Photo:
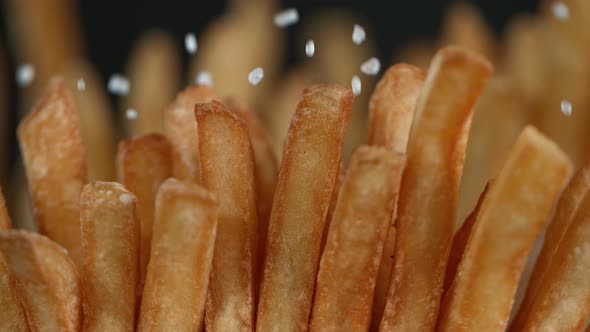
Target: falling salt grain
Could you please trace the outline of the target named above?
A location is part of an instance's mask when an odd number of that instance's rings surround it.
[[[566,116],[571,116],[572,112],[572,105],[570,101],[566,100],[562,100],[561,103],[561,109],[562,113]]]
[[[315,45],[313,40],[308,40],[305,46],[305,52],[308,57],[312,57],[314,55],[315,51]]]
[[[198,46],[196,37],[194,33],[187,33],[185,36],[185,48],[189,54],[193,54],[196,53],[197,49]]]
[[[274,25],[280,28],[284,28],[297,23],[299,19],[299,14],[296,8],[290,8],[282,11],[274,15]]]
[[[137,117],[137,111],[134,109],[131,108],[126,110],[126,115],[127,119],[132,120],[136,119]]]
[[[24,87],[29,86],[34,79],[35,75],[35,68],[30,64],[22,64],[17,68],[16,79],[19,86]]]
[[[570,14],[568,6],[564,3],[560,1],[553,3],[552,8],[553,15],[559,20],[561,21],[565,21],[569,18]]]
[[[83,78],[81,78],[77,80],[77,89],[80,91],[84,91],[86,87],[86,86],[85,82]]]
[[[358,45],[362,44],[366,37],[366,35],[365,31],[363,27],[357,24],[356,23],[353,27],[352,39],[355,44]]]
[[[195,84],[201,86],[212,86],[212,77],[210,72],[208,71],[201,71],[199,72],[198,72],[195,80]]]
[[[360,68],[363,73],[367,75],[375,75],[379,72],[380,68],[380,61],[375,57],[373,57],[362,63]]]
[[[108,91],[114,94],[119,96],[123,96],[128,94],[130,89],[130,85],[128,79],[120,74],[114,74],[109,78],[108,85]]]
[[[248,78],[249,83],[255,86],[256,85],[263,79],[264,75],[264,73],[263,68],[259,67],[257,67],[249,73]]]
[[[356,75],[355,74],[352,78],[351,83],[352,93],[353,91],[354,96],[356,96],[360,95],[361,91],[361,82],[360,78]]]

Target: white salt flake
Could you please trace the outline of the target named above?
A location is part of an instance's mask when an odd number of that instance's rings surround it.
[[[34,79],[35,77],[35,70],[34,65],[26,63],[28,64],[23,64],[17,67],[16,78],[17,84],[21,87],[25,87],[30,85]]]
[[[119,198],[120,202],[124,204],[129,204],[133,202],[133,196],[127,193],[124,193],[119,196]]]
[[[132,120],[136,119],[137,117],[137,111],[135,109],[131,108],[130,108],[126,110],[126,115],[127,119]]]
[[[569,19],[570,14],[569,7],[564,3],[560,1],[559,1],[552,3],[552,10],[553,14],[557,19],[561,21],[565,21]]]
[[[77,89],[80,91],[84,91],[86,88],[85,80],[82,78],[81,78],[77,80]]]
[[[561,109],[562,113],[566,116],[571,116],[572,112],[572,105],[570,101],[566,100],[562,100],[561,103]]]
[[[122,75],[117,73],[110,76],[108,83],[108,91],[115,95],[122,96],[126,95],[129,93],[130,87],[129,80],[125,77]]]
[[[248,78],[249,83],[255,86],[256,85],[263,79],[264,75],[264,73],[263,68],[259,67],[257,67],[249,73]]]
[[[315,51],[315,44],[313,40],[308,40],[305,46],[305,52],[308,57],[312,57],[314,55]]]
[[[195,80],[195,84],[201,86],[212,86],[212,77],[210,72],[208,71],[201,71],[197,73]]]
[[[274,15],[274,25],[280,28],[284,28],[297,23],[299,19],[299,14],[296,8],[288,8]]]
[[[198,46],[196,37],[194,33],[187,33],[185,36],[185,47],[186,51],[190,54],[195,54],[197,51]]]
[[[380,65],[381,67],[380,61],[376,57],[372,57],[366,61],[361,64],[360,68],[363,73],[367,75],[377,75],[380,70]]]
[[[363,43],[366,37],[366,33],[363,27],[357,24],[356,23],[353,27],[352,40],[356,45],[359,45]]]
[[[360,78],[356,75],[355,74],[352,78],[351,83],[352,93],[353,91],[354,96],[356,96],[360,95],[361,91],[361,82]]]

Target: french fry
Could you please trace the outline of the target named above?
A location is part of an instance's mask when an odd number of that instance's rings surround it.
[[[78,115],[75,108],[72,96],[61,78],[53,78],[50,83],[44,95],[20,124],[18,128],[18,136],[26,170],[36,221],[39,231],[66,248],[76,264],[81,263],[80,223],[79,216],[79,195],[83,185],[86,181],[86,171],[85,150],[83,144]]]
[[[448,255],[450,250],[457,208],[459,183],[463,165],[466,142],[473,106],[492,73],[491,65],[485,60],[472,52],[458,47],[448,47],[440,50],[433,59],[417,104],[415,118],[408,145],[408,157],[401,188],[396,225],[397,230],[393,270],[380,330],[431,331],[435,325]]]
[[[350,115],[353,98],[351,90],[335,85],[316,85],[305,90],[299,103],[288,134],[279,175],[269,226],[265,263],[256,326],[258,332],[279,330],[300,331],[307,331],[316,272],[318,265],[323,228],[341,158],[343,141]]]
[[[370,331],[378,331],[380,322],[381,320],[386,302],[386,298],[392,273],[394,258],[395,244],[397,232],[395,227],[391,224],[387,233],[383,249],[381,261],[377,275],[374,294],[372,312]],[[395,218],[397,213],[397,202],[396,200],[392,216],[392,222]]]
[[[155,202],[157,191],[161,183],[172,176],[172,148],[169,142],[164,136],[157,134],[149,134],[128,139],[119,143],[117,161],[118,181],[137,197],[140,223],[140,239],[139,246],[140,250],[138,291],[140,295],[143,288],[150,256],[154,216]]]
[[[332,193],[329,206],[327,211],[325,224],[322,236],[321,246],[320,253],[320,258],[324,250],[328,236],[328,232],[333,216],[337,202],[340,191],[341,186],[344,180],[345,175],[344,164],[342,160],[341,161],[338,170],[338,172]]]
[[[310,331],[367,331],[371,321],[371,310],[375,284],[380,263],[375,257],[381,257],[384,244],[391,221],[406,156],[391,151],[387,148],[364,146],[359,148],[353,153],[337,203],[333,221],[330,226],[327,244],[321,259],[310,326]]]
[[[521,329],[527,317],[533,300],[540,288],[543,279],[563,238],[574,219],[579,208],[584,198],[590,190],[590,164],[577,171],[564,190],[557,204],[555,212],[552,219],[547,228],[541,250],[538,256],[532,273],[527,286],[525,295],[518,312],[511,325],[511,330]]]
[[[30,331],[27,320],[26,314],[23,307],[20,291],[18,290],[16,282],[3,256],[0,253],[0,306],[3,310],[0,310],[0,331],[19,331],[26,332]]]
[[[12,225],[8,212],[6,208],[6,204],[2,190],[2,188],[0,185],[0,231],[5,230],[11,229]]]
[[[173,173],[174,177],[182,180],[189,180],[200,181],[199,174],[200,164],[199,162],[197,126],[194,119],[194,104],[207,102],[215,98],[213,91],[206,87],[189,86],[177,95],[175,101],[165,110],[164,127],[165,133],[173,147]]]
[[[83,264],[81,270],[83,301],[83,331],[134,331],[136,310],[139,257],[139,221],[137,215],[137,199],[119,183],[111,182],[95,182],[84,186],[80,197],[81,227]]]
[[[80,279],[75,265],[63,248],[47,238],[38,234],[25,231],[10,230],[0,232],[0,249],[12,274],[17,282],[17,291],[21,294],[30,329],[34,331],[81,331],[81,292]]]
[[[181,182],[175,179],[168,179],[161,185],[156,198],[156,211],[150,261],[139,316],[138,331],[201,331],[217,226],[217,200],[213,194],[196,184]]]
[[[238,115],[228,111],[222,103],[215,101],[195,105],[195,115],[198,128],[200,158],[203,162],[201,166],[201,178],[203,186],[219,195],[219,218],[206,307],[205,322],[208,331],[250,331],[254,328],[255,288],[257,260],[257,242],[258,220],[256,205],[256,190],[253,152],[247,125]]]
[[[527,257],[552,208],[554,202],[568,179],[571,168],[571,163],[565,154],[551,141],[530,126],[525,128],[518,138],[497,178],[491,186],[483,201],[451,287],[446,293],[441,309],[437,330],[442,331],[479,331],[488,329],[505,330],[509,317],[520,275]]]

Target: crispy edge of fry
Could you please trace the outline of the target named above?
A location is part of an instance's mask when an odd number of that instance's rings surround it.
[[[536,294],[540,289],[545,274],[552,263],[554,257],[567,230],[575,219],[577,212],[590,189],[590,163],[578,170],[564,190],[557,204],[553,217],[546,230],[541,250],[538,256],[526,290],[526,294],[510,327],[513,330],[522,328],[528,315],[533,300]]]
[[[160,186],[156,199],[156,215],[150,261],[139,316],[138,331],[173,331],[186,330],[201,331],[207,291],[216,235],[218,201],[215,194],[196,184],[189,182],[182,182],[171,177]]]
[[[173,173],[174,177],[183,180],[193,180],[200,183],[200,167],[198,147],[198,138],[197,125],[194,118],[194,105],[200,103],[207,102],[216,98],[214,92],[206,86],[189,86],[178,94],[173,102],[164,112],[164,131],[167,137],[174,148],[173,153]]]
[[[94,182],[84,186],[80,199],[82,248],[83,261],[81,272],[83,303],[83,331],[133,331],[135,324],[135,319],[139,265],[139,221],[137,213],[137,200],[133,194],[125,189],[121,184],[114,182]]]
[[[46,237],[32,232],[17,230],[0,231],[0,250],[6,259],[11,271],[17,282],[17,287],[20,291],[30,327],[33,331],[43,330],[54,331],[79,331],[81,327],[82,305],[80,279],[75,265],[63,248]]]
[[[0,184],[0,231],[5,230],[11,229],[12,225],[11,220],[6,207],[6,204],[2,190],[2,186]]]
[[[26,170],[27,178],[32,199],[36,221],[40,232],[46,235],[67,249],[69,253],[77,264],[81,262],[81,250],[79,208],[79,194],[87,177],[85,153],[78,115],[75,109],[73,98],[71,94],[67,89],[62,78],[56,77],[51,80],[43,96],[20,124],[17,132]]]
[[[158,188],[166,179],[172,176],[173,161],[172,156],[172,147],[166,137],[159,134],[149,134],[141,136],[137,136],[120,142],[118,147],[117,162],[118,181],[134,194],[138,201],[138,208],[140,219],[140,239],[139,246],[140,250],[139,271],[138,296],[141,296],[146,275],[150,255],[155,209],[155,201]]]
[[[249,129],[245,121],[240,118],[238,114],[231,112],[220,102],[214,100],[207,103],[203,103],[195,105],[195,116],[199,132],[198,145],[201,161],[201,178],[203,186],[218,194],[219,204],[218,226],[205,312],[205,322],[207,330],[218,331],[252,330],[254,326],[256,271],[257,263],[257,243],[258,221],[256,201],[256,189],[254,156],[250,141]]]
[[[327,213],[342,154],[342,147],[352,107],[353,96],[350,89],[335,85],[316,85],[304,90],[291,123],[286,142],[270,219],[265,262],[257,319],[257,331],[265,331],[274,329],[307,330],[313,296],[313,290],[319,259],[321,240]],[[293,253],[290,248],[299,248]]]
[[[451,287],[446,293],[442,304],[437,328],[441,331],[455,331],[459,329],[476,331],[486,327],[493,327],[502,330],[506,328],[517,287],[527,257],[556,199],[567,181],[571,171],[571,162],[565,153],[561,151],[557,145],[541,134],[533,126],[527,126],[517,139],[500,173],[485,196]]]
[[[433,60],[418,101],[414,122],[410,134],[407,163],[402,182],[396,223],[397,235],[395,248],[394,267],[383,316],[380,325],[380,331],[388,331],[392,329],[413,330],[432,330],[435,326],[448,255],[450,250],[454,228],[460,178],[463,165],[465,149],[473,106],[492,73],[492,68],[489,62],[472,52],[458,47],[446,47],[437,52]]]
[[[0,309],[0,330],[5,331],[11,331],[24,332],[30,330],[28,325],[27,316],[23,306],[21,293],[9,267],[3,255],[0,253]]]
[[[360,146],[352,155],[349,167],[339,195],[333,221],[329,229],[328,241],[320,263],[310,327],[311,331],[357,331],[368,330],[371,320],[371,312],[376,281],[379,270],[380,260],[374,257],[381,257],[395,205],[405,161],[405,154],[393,152],[388,148],[371,146]]]

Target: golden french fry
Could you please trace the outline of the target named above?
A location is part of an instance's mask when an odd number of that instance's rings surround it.
[[[53,78],[50,83],[44,95],[20,124],[18,128],[18,136],[26,170],[36,221],[39,231],[66,248],[76,264],[81,262],[80,226],[79,213],[79,195],[86,178],[86,165],[85,154],[78,115],[76,111],[71,93],[67,89],[62,78]]]
[[[381,261],[377,275],[374,294],[372,312],[370,331],[378,331],[380,322],[382,317],[386,302],[386,298],[392,273],[394,258],[395,244],[397,232],[392,222],[389,227],[383,248]],[[397,202],[396,200],[394,207],[391,220],[394,221],[397,214]]]
[[[194,117],[194,108],[195,104],[207,102],[215,98],[213,91],[206,87],[189,86],[177,95],[173,103],[165,110],[164,127],[165,132],[173,147],[173,173],[174,177],[182,180],[194,180],[199,182],[200,163],[199,162],[197,126]]]
[[[573,220],[585,197],[590,190],[590,165],[586,165],[585,167],[578,170],[564,190],[557,204],[553,217],[546,230],[541,250],[538,256],[532,273],[527,286],[525,296],[511,325],[511,329],[521,329],[531,308],[531,304],[537,293],[540,289],[542,281],[551,263],[566,232]]]
[[[163,120],[166,106],[170,104],[179,88],[180,78],[180,61],[178,51],[174,39],[164,31],[154,30],[144,33],[134,47],[126,67],[127,76],[132,87],[129,94],[124,98],[121,109],[123,115],[129,107],[136,110],[139,114],[137,118],[130,120],[124,119],[127,135],[130,136],[154,133],[164,133]]]
[[[81,292],[80,279],[75,265],[64,249],[49,239],[38,234],[25,231],[10,230],[0,232],[0,251],[4,256],[12,274],[17,282],[17,288],[22,297],[23,306],[27,316],[29,325],[32,331],[81,331]]]
[[[401,188],[396,225],[397,230],[393,273],[379,330],[431,331],[435,325],[447,260],[452,240],[457,209],[459,183],[463,165],[466,142],[473,106],[492,73],[491,65],[484,59],[468,50],[456,47],[448,47],[440,50],[434,57],[417,104],[415,118],[410,134],[407,163]]]
[[[279,175],[269,226],[264,272],[257,318],[257,331],[271,331],[278,330],[301,331],[307,330],[315,279],[319,258],[321,241],[328,209],[342,154],[342,146],[350,115],[353,98],[350,89],[334,85],[318,85],[305,89],[299,103],[288,134]]]
[[[137,215],[137,199],[119,183],[111,182],[95,182],[84,186],[80,200],[81,227],[83,264],[81,270],[83,301],[83,331],[134,331],[137,293],[139,258],[139,221]]]
[[[343,183],[334,214],[334,219],[330,226],[326,247],[321,258],[309,331],[367,331],[371,321],[371,310],[375,284],[380,263],[375,257],[381,257],[384,244],[391,221],[405,160],[405,155],[392,152],[387,148],[364,146],[357,149],[353,154]]]
[[[322,232],[322,239],[320,249],[320,257],[324,250],[327,241],[328,233],[329,228],[331,223],[337,202],[340,191],[341,186],[344,180],[345,174],[345,169],[343,161],[341,160],[338,170],[337,176],[334,185],[327,213],[326,218],[324,229]]]
[[[195,105],[195,114],[199,135],[199,146],[200,158],[203,162],[201,166],[201,178],[203,186],[219,195],[219,218],[206,307],[205,322],[208,331],[251,331],[254,327],[255,288],[257,259],[256,253],[257,245],[258,218],[256,208],[256,190],[253,154],[247,125],[238,115],[227,110],[223,104],[217,101]]]
[[[161,185],[156,198],[156,212],[150,260],[142,300],[137,331],[201,331],[217,226],[217,210],[218,204],[215,195],[196,184],[181,182],[175,179],[168,179]]]
[[[497,178],[493,182],[483,201],[451,287],[445,294],[445,298],[442,304],[437,329],[441,331],[480,331],[492,328],[496,330],[505,330],[509,317],[517,286],[528,254],[531,249],[551,210],[555,201],[570,175],[571,163],[566,155],[551,141],[530,126],[525,128],[518,138]]]
[[[3,230],[7,230],[12,228],[12,224],[7,210],[6,208],[6,204],[2,190],[2,188],[0,185],[0,231]]]
[[[27,320],[26,314],[22,302],[22,297],[15,280],[3,256],[0,253],[0,306],[3,310],[0,310],[0,331],[11,331],[26,332],[30,331]]]
[[[134,194],[138,202],[138,210],[140,218],[140,243],[139,276],[138,289],[140,295],[143,288],[150,256],[154,216],[155,202],[157,191],[161,183],[172,176],[172,148],[169,142],[164,136],[157,134],[149,134],[128,139],[119,143],[117,161],[118,181]]]

